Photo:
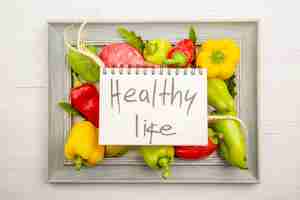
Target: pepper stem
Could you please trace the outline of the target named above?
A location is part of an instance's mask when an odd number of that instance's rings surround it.
[[[82,158],[79,156],[78,156],[74,159],[75,169],[79,171],[81,169],[83,162]]]
[[[246,124],[240,119],[234,116],[230,115],[209,115],[208,118],[208,123],[217,121],[218,120],[233,120],[238,122],[242,127],[245,131],[245,132],[249,132],[248,131]]]
[[[208,136],[211,141],[215,144],[218,144],[219,143],[219,139],[221,139],[221,134],[219,134],[213,131],[213,129],[209,128],[208,129]]]
[[[156,43],[152,43],[148,42],[149,43],[146,43],[145,47],[144,51],[145,49],[146,54],[152,55],[155,54],[155,53],[158,49],[158,45]]]
[[[214,64],[220,64],[224,62],[224,60],[225,56],[223,52],[219,50],[215,51],[214,51],[211,56],[211,59]]]
[[[73,71],[72,75],[74,82],[73,84],[74,88],[81,86],[83,84],[81,82],[75,73]]]
[[[163,64],[170,65],[178,65],[182,66],[186,65],[187,61],[187,56],[183,53],[179,52],[175,52],[172,57],[171,59],[165,59],[163,62]]]
[[[158,162],[158,164],[162,169],[163,170],[162,174],[162,178],[167,179],[171,174],[170,168],[169,165],[169,158],[167,157],[162,157],[164,158],[160,158]]]

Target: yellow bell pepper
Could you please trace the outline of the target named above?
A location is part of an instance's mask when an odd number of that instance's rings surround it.
[[[81,170],[80,169],[82,165],[90,166],[94,166],[98,163],[103,160],[105,150],[104,146],[98,145],[98,131],[96,127],[92,123],[88,121],[82,121],[74,124],[70,131],[67,141],[65,145],[64,152],[66,158],[73,161],[77,170]]]
[[[235,70],[240,58],[240,49],[234,41],[230,39],[221,39],[219,40],[208,40],[202,44],[202,45],[196,59],[196,65],[201,68],[206,68],[208,73],[208,78],[216,78],[224,80],[230,78],[234,74]]]

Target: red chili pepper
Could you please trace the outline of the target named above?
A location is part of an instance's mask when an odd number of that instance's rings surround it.
[[[182,159],[191,159],[189,160],[201,159],[205,158],[212,154],[214,152],[215,152],[218,147],[218,145],[214,137],[214,136],[208,138],[208,142],[207,146],[179,146],[175,147],[175,153],[176,157],[178,157]],[[212,130],[209,129],[209,134]],[[214,132],[213,134],[215,134]]]
[[[164,63],[165,64],[173,66],[187,67],[190,63],[191,64],[194,58],[195,48],[195,46],[192,40],[190,39],[183,39],[176,44],[175,47],[171,49],[168,53],[167,58],[169,58],[165,60]]]
[[[98,128],[99,126],[99,94],[97,89],[94,85],[90,84],[83,84],[82,86],[76,87],[72,89],[70,94],[71,102],[72,106],[80,112],[87,120],[91,122]]]

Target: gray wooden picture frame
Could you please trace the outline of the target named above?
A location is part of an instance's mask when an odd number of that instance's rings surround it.
[[[116,32],[116,27],[122,25],[143,35],[143,38],[148,39],[159,37],[167,38],[174,41],[187,35],[188,27],[192,24],[198,31],[198,38],[202,41],[209,38],[222,38],[227,37],[232,38],[238,42],[241,48],[241,59],[237,73],[238,85],[238,90],[237,103],[239,116],[246,124],[249,130],[247,137],[248,149],[248,170],[241,170],[228,165],[216,155],[206,160],[194,161],[184,161],[176,160],[172,168],[172,177],[166,180],[162,180],[158,172],[148,169],[142,161],[134,154],[130,154],[126,157],[114,159],[106,159],[104,163],[93,168],[87,168],[78,172],[64,159],[64,145],[65,137],[71,125],[71,118],[56,105],[60,100],[68,100],[69,90],[71,87],[71,75],[65,59],[66,51],[63,40],[63,32],[65,27],[74,24],[76,29],[80,25],[80,21],[49,21],[48,26],[48,35],[49,99],[49,126],[48,149],[48,181],[51,183],[259,183],[260,179],[259,172],[259,139],[260,135],[259,128],[260,113],[259,112],[260,98],[259,94],[260,90],[259,45],[259,20],[255,19],[248,19],[246,20],[227,20],[175,21],[156,22],[142,21],[127,22],[115,21],[94,21],[86,26],[87,34],[87,39],[89,43],[98,44],[103,44],[120,41],[120,39]],[[76,35],[71,39],[75,40]]]

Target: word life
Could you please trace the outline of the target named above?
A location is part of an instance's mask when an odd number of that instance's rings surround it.
[[[146,120],[140,120],[138,114],[136,114],[135,117],[135,134],[136,138],[142,137],[145,138],[149,138],[149,144],[152,144],[153,140],[154,134],[160,134],[158,135],[169,136],[177,134],[174,132],[173,127],[169,124],[164,124],[162,125],[152,121],[150,122],[149,122]],[[140,121],[143,121],[143,125],[141,128],[140,124]],[[142,133],[139,131],[142,130]]]

